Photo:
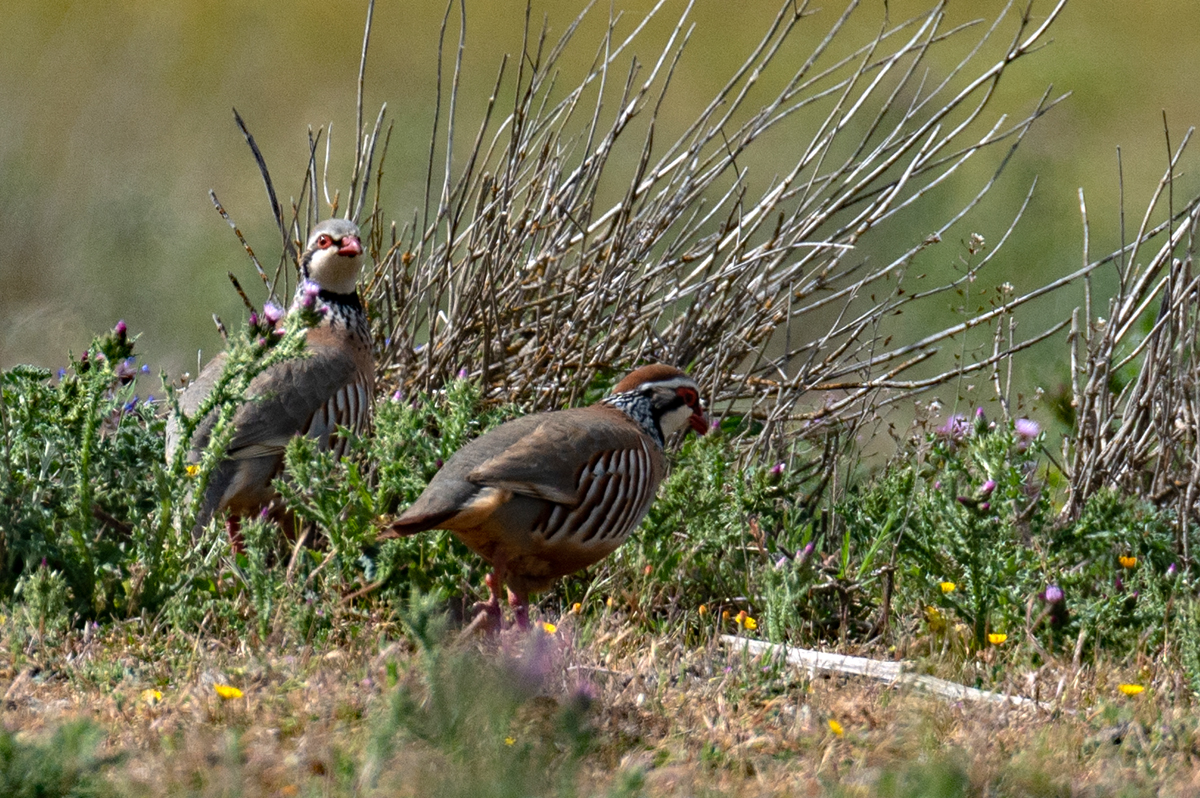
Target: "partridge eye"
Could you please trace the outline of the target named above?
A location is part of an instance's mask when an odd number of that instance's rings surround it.
[[[333,243],[331,237],[325,234],[323,234],[318,237],[316,244],[318,247],[323,249],[330,247]]]
[[[690,407],[696,407],[699,403],[698,393],[693,389],[685,387],[677,389],[677,395]]]

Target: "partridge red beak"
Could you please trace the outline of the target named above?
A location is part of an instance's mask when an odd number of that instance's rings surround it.
[[[709,422],[701,410],[696,410],[689,418],[689,426],[700,435],[706,434],[709,429]]]
[[[349,256],[356,256],[361,255],[363,251],[361,242],[357,236],[346,236],[341,240],[341,244],[338,250],[338,255]]]

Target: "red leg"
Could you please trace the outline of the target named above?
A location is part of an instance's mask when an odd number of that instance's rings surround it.
[[[517,627],[524,630],[529,628],[528,607],[528,600],[526,596],[517,593],[510,588],[508,591],[508,600],[510,605],[513,609],[514,620]]]
[[[461,633],[465,636],[480,630],[490,635],[498,633],[502,627],[502,614],[499,598],[499,593],[502,583],[498,568],[497,571],[488,574],[485,578],[485,583],[489,590],[489,600],[485,602],[478,602],[472,606],[471,611],[477,613],[473,620]]]

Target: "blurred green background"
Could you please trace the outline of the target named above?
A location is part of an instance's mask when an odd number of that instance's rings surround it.
[[[345,186],[352,146],[355,83],[366,3],[362,0],[58,2],[54,0],[4,0],[0,76],[0,368],[26,362],[55,367],[121,317],[142,337],[140,350],[156,371],[194,369],[199,348],[206,359],[221,346],[209,314],[236,323],[243,311],[224,274],[232,269],[257,299],[261,293],[241,249],[207,197],[212,187],[268,265],[280,251],[258,173],[229,112],[236,106],[260,143],[284,202],[298,191],[307,153],[307,130],[332,123],[331,184]],[[1072,0],[1051,32],[1052,44],[1006,75],[994,109],[1027,114],[1046,87],[1074,94],[1035,126],[996,193],[960,236],[978,229],[994,241],[1037,175],[1040,183],[1018,237],[1000,256],[995,277],[1025,290],[1079,266],[1081,233],[1076,189],[1087,191],[1094,256],[1118,244],[1116,147],[1122,147],[1129,226],[1134,228],[1167,160],[1161,113],[1166,112],[1174,144],[1200,119],[1200,3],[1190,0],[1131,2]],[[388,154],[382,204],[389,218],[404,223],[421,203],[435,96],[438,36],[445,5],[379,0],[367,72],[367,114],[386,101],[396,126]],[[677,131],[697,114],[761,37],[778,8],[777,0],[702,0],[691,13],[696,26],[671,88],[663,129]],[[468,0],[460,128],[472,135],[503,54],[520,52],[525,3],[514,0]],[[870,39],[888,13],[894,22],[933,5],[922,0],[871,0],[857,10],[851,38]],[[745,164],[760,187],[790,165],[796,146],[776,136]],[[803,24],[782,65],[792,71],[845,6],[837,1]],[[592,60],[608,14],[608,6],[594,8],[567,54],[567,66],[583,70]],[[655,57],[684,5],[669,2],[632,50],[644,62]],[[908,230],[891,229],[908,247],[941,222],[956,200],[946,197],[926,205],[933,219],[904,217]],[[582,8],[581,3],[534,3],[535,28],[544,17],[556,38]],[[1003,2],[950,0],[950,19],[994,18]],[[1195,153],[1185,157],[1175,197],[1188,198],[1200,185]],[[627,32],[652,3],[616,0]],[[1049,380],[1064,352],[1060,339],[1037,364]],[[991,165],[949,187],[964,202]],[[1066,294],[1038,307],[1048,315],[1065,313],[1074,300]],[[947,263],[961,255],[957,249],[928,256]],[[1032,8],[1037,20],[1053,5],[1042,1]],[[930,62],[946,68],[957,49]]]

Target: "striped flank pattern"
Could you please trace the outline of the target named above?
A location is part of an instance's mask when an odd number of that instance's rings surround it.
[[[365,432],[371,412],[370,388],[362,378],[342,386],[314,414],[304,434],[321,441],[323,445],[328,445],[339,458],[344,456],[347,443],[345,439],[336,435],[337,426],[343,426],[360,435]]]
[[[548,543],[568,543],[573,545],[612,548],[621,543],[639,523],[649,508],[654,496],[651,453],[643,441],[639,448],[603,451],[592,457],[580,473],[578,482],[580,501],[574,508],[556,503],[546,521],[532,531],[539,536]]]

